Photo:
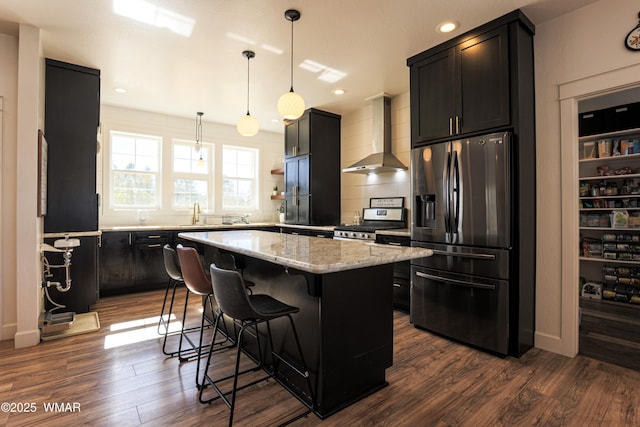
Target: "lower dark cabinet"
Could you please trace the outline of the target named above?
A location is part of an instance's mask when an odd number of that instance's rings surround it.
[[[50,310],[54,309],[53,313],[71,312],[80,313],[86,313],[97,300],[98,296],[98,236],[82,236],[77,237],[80,241],[80,246],[73,248],[71,255],[71,264],[70,269],[71,287],[65,292],[58,291],[55,285],[49,286],[47,290],[52,301],[65,306],[56,310],[54,305],[45,296],[45,309]],[[50,269],[52,277],[43,277],[43,281],[58,282],[64,288],[66,279],[65,268],[55,267]],[[59,252],[44,252],[47,260],[51,266],[64,264],[63,254]],[[53,246],[56,238],[45,238],[44,242]]]
[[[129,292],[129,289],[133,288],[135,283],[134,278],[134,260],[132,248],[132,243],[133,233],[129,232],[104,232],[102,235],[102,245],[100,249],[100,280],[99,287],[101,296],[105,296]]]
[[[106,296],[155,289],[159,289],[165,287],[169,279],[164,268],[163,249],[164,244],[170,243],[170,233],[162,231],[157,233],[139,232],[105,232],[102,236],[102,246],[100,256],[100,296]]]
[[[393,275],[393,301],[394,309],[408,313],[410,309],[410,280],[411,276],[410,269],[410,261],[394,262]],[[390,235],[376,234],[376,243],[381,244],[387,244],[397,246],[410,246],[410,238],[406,236]]]
[[[156,289],[159,287],[164,287],[170,279],[166,272],[164,265],[163,251],[163,247],[168,241],[154,243],[139,243],[134,245],[134,281],[136,290]]]

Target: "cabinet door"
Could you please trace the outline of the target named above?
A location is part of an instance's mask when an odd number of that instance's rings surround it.
[[[132,241],[132,235],[128,232],[108,232],[102,234],[102,245],[100,249],[100,282],[99,286],[101,295],[106,295],[120,293],[129,289],[133,289],[135,285],[134,278],[134,265]]]
[[[285,161],[285,195],[289,196],[293,194],[294,187],[298,185],[298,159],[293,158]]]
[[[297,218],[297,224],[310,224],[310,201],[311,195],[298,195]]]
[[[46,63],[45,90],[45,134],[48,146],[47,214],[44,219],[44,232],[94,231],[98,229],[98,212],[96,190],[96,156],[97,144],[96,139],[99,117],[100,71],[48,59]]]
[[[168,283],[169,279],[164,266],[163,247],[166,242],[145,243],[136,244],[134,247],[135,273],[135,286],[136,290],[163,288]]]
[[[507,26],[504,26],[496,30],[485,33],[461,44],[457,48],[460,73],[460,78],[458,90],[460,103],[458,108],[459,124],[459,133],[464,134],[503,126],[510,124],[508,40]]]
[[[311,122],[311,113],[307,113],[298,119],[298,142],[297,155],[302,155],[309,154],[311,149],[311,134],[310,130]]]
[[[303,195],[310,194],[310,177],[311,173],[310,168],[310,159],[308,155],[301,157],[297,159],[298,166],[297,167],[297,184],[298,188],[297,193]]]
[[[285,158],[292,157],[297,155],[298,143],[298,121],[290,121],[285,123]]]
[[[425,60],[412,66],[410,71],[411,87],[410,99],[411,107],[411,134],[412,146],[431,140],[446,137],[450,135],[455,106],[455,49],[450,49],[425,59]]]

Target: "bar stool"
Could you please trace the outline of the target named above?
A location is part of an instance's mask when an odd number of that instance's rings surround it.
[[[180,263],[181,270],[184,282],[188,290],[185,300],[185,305],[183,313],[183,328],[186,320],[186,316],[189,294],[191,293],[203,297],[214,318],[210,318],[207,313],[207,307],[203,306],[200,328],[199,340],[197,345],[192,341],[187,333],[181,333],[178,350],[179,358],[181,362],[189,360],[194,357],[197,358],[196,377],[196,386],[200,389],[200,384],[198,380],[200,364],[200,357],[206,348],[212,349],[216,345],[221,345],[227,342],[231,342],[230,346],[234,345],[229,338],[227,330],[223,320],[225,338],[223,341],[215,342],[215,333],[210,344],[203,346],[203,334],[205,327],[205,321],[211,325],[217,325],[220,317],[220,311],[215,309],[213,302],[213,294],[211,282],[204,269],[198,253],[195,248],[178,245],[176,249]],[[183,338],[191,345],[187,351],[195,353],[189,357],[182,357],[183,352],[182,347]]]
[[[167,285],[161,311],[160,317],[158,323],[158,334],[164,336],[162,350],[165,355],[174,356],[181,351],[175,351],[171,352],[166,350],[167,338],[170,335],[174,335],[177,333],[184,333],[187,331],[195,330],[195,328],[184,329],[184,322],[180,331],[169,332],[169,328],[174,304],[177,287],[184,284],[178,256],[174,249],[169,244],[165,244],[163,248],[163,257],[165,270],[170,279]],[[172,292],[167,317],[165,320],[164,314],[170,289],[172,289]],[[161,332],[161,326],[164,326],[164,332]]]
[[[252,288],[256,285],[254,282],[246,280],[243,273],[242,269],[237,267],[236,261],[234,256],[230,253],[226,252],[220,252],[218,249],[213,256],[213,261],[216,266],[221,269],[238,271],[241,275],[243,277],[244,283],[249,293],[252,294],[253,292]]]
[[[308,372],[304,359],[298,336],[291,314],[299,312],[299,308],[288,305],[268,295],[262,294],[249,295],[240,272],[218,268],[215,264],[211,264],[210,268],[213,293],[222,314],[216,321],[214,328],[214,340],[217,333],[220,317],[225,316],[232,318],[235,324],[240,327],[236,342],[236,361],[234,374],[215,380],[207,373],[213,356],[210,349],[203,373],[202,386],[199,393],[199,402],[204,403],[210,403],[219,399],[223,400],[230,410],[229,423],[232,427],[237,390],[238,391],[273,377],[278,382],[276,375],[280,361],[284,363],[297,373],[306,379],[312,403],[311,405],[299,398],[306,407],[306,411],[288,420],[281,425],[288,424],[309,414],[312,410],[315,399]],[[298,368],[275,352],[269,322],[280,317],[288,317],[300,357],[302,369]],[[269,345],[274,365],[272,372],[267,371],[268,375],[244,385],[238,387],[238,376],[264,368],[264,358],[262,354],[257,325],[261,323],[266,323]],[[259,361],[254,360],[256,366],[239,372],[241,352],[244,333],[249,332],[249,328],[253,328],[258,342]],[[233,378],[233,385],[232,390],[225,392],[221,391],[217,384]],[[203,399],[203,390],[210,385],[218,395],[210,399]],[[231,400],[226,399],[227,394],[231,394]]]

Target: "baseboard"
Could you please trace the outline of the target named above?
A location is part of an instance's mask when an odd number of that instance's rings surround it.
[[[2,329],[0,332],[0,340],[9,340],[14,339],[15,335],[17,331],[17,326],[16,322],[11,324],[3,325]]]
[[[15,343],[15,348],[20,348],[31,347],[36,345],[40,343],[40,329],[36,329],[34,330],[17,332],[14,337]]]
[[[561,338],[557,336],[553,336],[536,332],[535,335],[535,342],[534,346],[541,349],[562,355],[570,357],[575,357],[575,354],[570,354],[566,353],[566,350],[563,345]]]

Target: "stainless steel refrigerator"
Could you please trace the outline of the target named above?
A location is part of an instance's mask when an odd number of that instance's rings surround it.
[[[410,319],[415,326],[503,355],[509,354],[514,335],[513,327],[518,327],[513,298],[517,294],[511,273],[514,251],[512,237],[516,218],[512,200],[514,196],[514,147],[512,134],[505,132],[434,144],[413,149],[411,155],[412,181],[412,209],[411,232],[412,246],[425,247],[433,250],[434,256],[411,261],[411,282]],[[518,352],[513,345],[511,353]]]

